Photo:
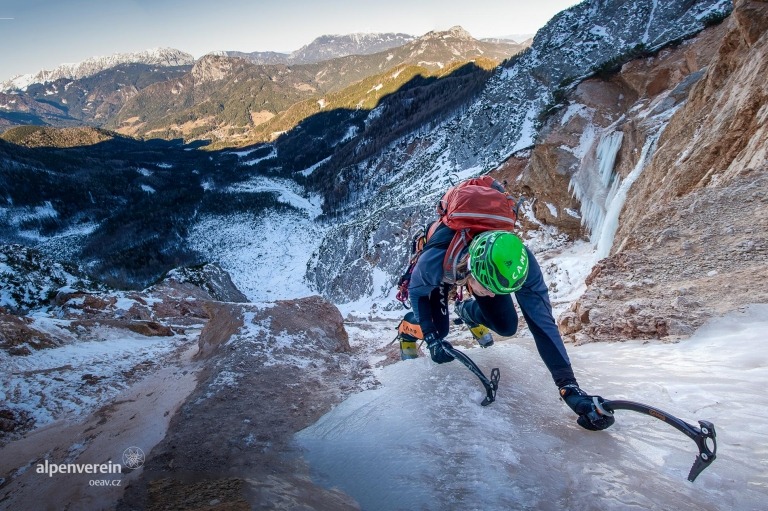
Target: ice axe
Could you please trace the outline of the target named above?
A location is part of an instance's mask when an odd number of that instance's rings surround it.
[[[715,425],[709,421],[699,420],[699,427],[694,426],[668,413],[654,407],[644,404],[631,401],[619,400],[606,401],[600,402],[596,396],[593,401],[596,411],[605,415],[613,415],[615,410],[628,410],[649,415],[666,423],[690,437],[697,445],[699,452],[689,473],[688,480],[693,482],[699,474],[711,464],[716,458],[717,447]]]
[[[498,368],[491,369],[491,375],[490,380],[482,371],[471,358],[462,352],[457,350],[447,343],[444,343],[444,350],[464,365],[474,374],[479,378],[486,391],[486,396],[481,403],[481,406],[486,406],[495,401],[496,392],[498,388],[498,384],[500,377],[500,372]]]

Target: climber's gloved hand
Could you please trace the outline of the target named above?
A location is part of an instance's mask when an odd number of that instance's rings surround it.
[[[438,338],[436,334],[432,333],[426,335],[424,339],[430,352],[431,357],[434,362],[440,364],[452,361],[454,357],[444,350],[446,346],[452,348],[451,344],[444,340],[445,339]]]
[[[596,431],[605,429],[614,424],[615,420],[613,416],[604,414],[599,411],[594,403],[595,397],[601,405],[604,401],[603,397],[589,395],[575,384],[569,384],[559,388],[561,396],[566,403],[578,416],[577,423],[582,427],[589,430]]]

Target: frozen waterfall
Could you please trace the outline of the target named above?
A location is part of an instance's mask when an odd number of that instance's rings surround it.
[[[596,246],[596,259],[602,259],[609,255],[618,226],[619,216],[626,200],[629,189],[645,167],[648,155],[652,153],[661,132],[657,132],[648,138],[643,147],[640,158],[634,168],[624,180],[616,178],[614,184],[609,191],[605,205],[606,210],[599,233],[599,237],[592,237],[593,242]]]
[[[569,190],[581,204],[582,223],[590,232],[590,240],[596,248],[596,255],[599,260],[609,255],[618,226],[618,219],[625,202],[629,189],[642,172],[652,154],[662,129],[658,129],[648,136],[639,159],[631,173],[623,180],[616,173],[614,167],[624,136],[623,132],[617,130],[611,131],[607,130],[600,138],[594,153],[594,161],[583,161],[581,167],[571,179]]]

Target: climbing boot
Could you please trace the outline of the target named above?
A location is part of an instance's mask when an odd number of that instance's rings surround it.
[[[485,348],[493,345],[494,341],[491,331],[485,326],[474,321],[470,318],[466,309],[470,301],[466,300],[457,303],[455,309],[456,314],[460,319],[469,329],[473,336],[481,347]]]

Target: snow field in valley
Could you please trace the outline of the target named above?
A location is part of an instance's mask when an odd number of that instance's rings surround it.
[[[259,193],[270,192],[275,194],[278,201],[294,207],[297,211],[285,212],[270,212],[257,215],[246,213],[226,215],[209,215],[202,218],[190,228],[189,242],[192,248],[205,255],[209,261],[216,261],[230,274],[234,284],[253,302],[295,298],[314,294],[305,278],[309,260],[322,241],[324,228],[312,220],[322,213],[322,200],[319,196],[311,194],[307,196],[299,186],[284,179],[257,176],[228,190],[232,192]]]

